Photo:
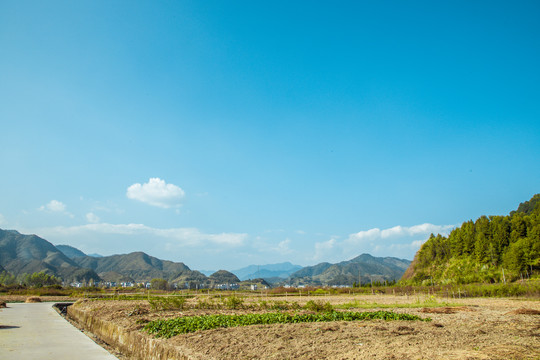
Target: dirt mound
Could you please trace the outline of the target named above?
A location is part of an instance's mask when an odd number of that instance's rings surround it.
[[[40,297],[34,296],[30,297],[28,297],[25,301],[25,303],[37,303],[41,302],[41,301]]]
[[[539,310],[524,308],[520,308],[509,312],[505,314],[509,314],[513,315],[517,314],[532,315],[540,315],[540,311]]]
[[[465,306],[461,306],[463,307],[448,307],[428,308],[422,308],[420,311],[423,313],[444,314],[452,314],[456,313],[460,311],[475,311],[470,308]]]

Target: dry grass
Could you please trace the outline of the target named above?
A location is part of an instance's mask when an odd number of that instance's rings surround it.
[[[41,302],[41,298],[36,296],[32,296],[27,298],[26,297],[25,303],[39,303]]]

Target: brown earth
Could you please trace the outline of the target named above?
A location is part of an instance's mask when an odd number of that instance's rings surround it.
[[[452,304],[443,304],[443,299],[436,300],[443,306],[435,307],[418,307],[422,302],[416,297],[373,295],[365,296],[334,296],[311,298],[317,300],[328,301],[333,304],[341,304],[353,301],[363,304],[413,304],[416,308],[383,308],[389,310],[432,318],[432,322],[412,321],[371,321],[262,325],[203,331],[179,335],[165,341],[169,344],[187,349],[199,358],[214,359],[468,359],[540,359],[540,301],[517,299],[468,299],[452,300]],[[204,310],[190,309],[178,311],[152,311],[147,301],[85,301],[75,304],[77,308],[92,312],[93,316],[112,322],[128,330],[141,332],[141,322],[162,318],[215,313],[230,313],[249,312],[254,310]],[[297,301],[304,305],[309,298],[289,298],[288,302]],[[357,311],[380,310],[376,307],[366,310],[365,305],[360,309],[350,309]],[[197,299],[189,299],[188,304],[194,304]]]
[[[79,299],[80,298],[75,297],[63,296],[40,296],[41,300],[44,302],[58,302],[75,301]],[[0,301],[7,302],[5,303],[16,302],[25,302],[29,295],[2,295],[4,294],[0,295]]]
[[[41,298],[36,296],[30,296],[32,297],[27,297],[25,301],[25,303],[35,303],[42,302]]]

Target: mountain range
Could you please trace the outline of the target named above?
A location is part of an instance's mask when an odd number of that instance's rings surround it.
[[[325,263],[303,268],[289,262],[266,265],[253,265],[231,272],[220,270],[208,276],[196,270],[192,270],[184,263],[158,259],[142,252],[108,256],[90,256],[76,248],[68,245],[55,245],[35,235],[24,235],[14,230],[0,230],[0,271],[4,270],[14,275],[18,275],[43,271],[61,278],[66,282],[79,281],[142,282],[157,278],[163,278],[169,282],[192,286],[204,284],[237,283],[248,279],[265,280],[271,283],[315,285],[350,285],[360,280],[364,282],[370,280],[376,281],[391,280],[400,278],[410,262],[406,260],[391,258],[379,258],[364,254],[353,259],[335,264]]]
[[[49,242],[35,235],[23,235],[14,230],[4,230],[0,229],[0,266],[13,275],[26,274],[43,271],[51,275],[57,276],[67,281],[72,281],[78,279],[86,281],[92,280],[98,281],[99,277],[93,270],[81,267],[74,261],[68,257]]]
[[[386,281],[399,280],[412,261],[390,257],[374,257],[368,254],[363,254],[350,260],[334,264],[325,262],[312,266],[305,267],[292,274],[287,280],[290,285],[351,285],[355,283],[382,282]]]

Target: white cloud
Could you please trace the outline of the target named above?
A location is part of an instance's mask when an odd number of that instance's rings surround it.
[[[96,215],[93,213],[91,212],[86,214],[86,218],[89,223],[98,223],[100,222],[100,218]]]
[[[79,226],[65,227],[61,226],[41,229],[40,233],[51,237],[58,236],[71,236],[96,233],[111,235],[118,235],[143,236],[147,239],[149,237],[161,238],[176,241],[178,245],[195,246],[199,246],[207,244],[212,244],[230,246],[242,246],[247,238],[247,234],[239,233],[228,233],[210,234],[204,233],[196,228],[176,228],[164,229],[154,228],[141,224],[120,224],[98,223],[93,223]]]
[[[420,249],[420,248],[426,240],[417,240],[413,241],[410,245],[412,248],[417,250]]]
[[[375,228],[365,231],[361,231],[357,233],[349,235],[349,239],[350,241],[359,242],[372,240],[381,236],[381,230],[377,228]]]
[[[61,202],[56,200],[52,200],[48,203],[40,207],[39,210],[43,211],[47,210],[53,212],[65,212],[66,208],[65,204],[64,204]]]
[[[447,234],[449,230],[455,227],[454,225],[435,225],[427,223],[422,224],[409,227],[396,226],[392,228],[381,231],[381,236],[384,238],[395,236],[412,236],[420,234],[425,234],[436,233]]]
[[[431,233],[447,235],[456,225],[437,225],[425,223],[408,227],[402,226],[396,226],[385,229],[374,228],[357,232],[349,235],[345,240],[339,241],[337,237],[333,237],[327,241],[315,243],[313,260],[320,261],[330,261],[338,259],[348,259],[363,253],[368,253],[375,256],[392,256],[400,258],[412,259],[417,251],[427,239]]]
[[[329,259],[331,256],[331,254],[335,252],[335,248],[339,245],[338,241],[334,238],[331,238],[330,240],[323,242],[316,242],[315,245],[315,255],[313,256],[313,260]]]
[[[57,200],[51,200],[50,202],[45,205],[39,207],[38,210],[40,211],[44,211],[54,213],[58,213],[66,215],[70,217],[70,218],[74,218],[74,215],[67,211],[66,210],[66,205],[63,203]]]
[[[374,228],[356,233],[350,235],[346,241],[350,243],[357,243],[369,241],[374,241],[378,239],[386,239],[403,237],[407,236],[424,235],[428,235],[432,233],[448,234],[450,230],[456,226],[454,225],[437,225],[426,223],[422,224],[409,227],[397,226],[382,230],[378,228]]]
[[[178,207],[181,206],[181,199],[185,196],[185,192],[179,187],[173,184],[168,184],[163,180],[159,178],[150,178],[148,182],[143,184],[136,183],[128,187],[126,195],[129,198],[135,200],[154,206],[164,208]]]
[[[273,249],[276,251],[280,254],[283,255],[289,254],[293,252],[290,248],[291,240],[287,238],[287,239],[284,240],[278,243],[277,247]]]
[[[388,256],[392,256],[392,254],[408,252],[412,252],[416,253],[422,245],[426,240],[413,240],[415,241],[404,243],[396,243],[386,244],[384,243],[376,245],[373,250],[375,254],[388,254]]]
[[[1,213],[0,216],[0,225],[4,225],[8,223],[7,222],[5,218]]]

